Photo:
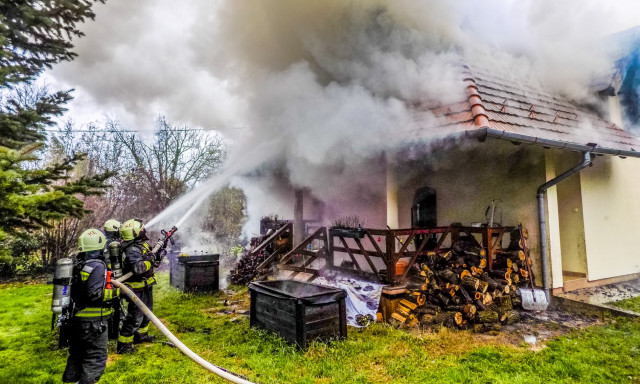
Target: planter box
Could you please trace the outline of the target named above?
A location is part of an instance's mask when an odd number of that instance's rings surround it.
[[[219,255],[215,254],[211,255],[203,255],[184,257],[178,257],[176,262],[171,264],[170,275],[170,285],[175,287],[185,292],[202,291],[217,291],[219,288]]]
[[[272,281],[252,282],[249,286],[251,299],[250,326],[270,330],[289,342],[297,345],[302,348],[306,348],[312,340],[320,340],[343,339],[347,337],[345,300],[346,294],[344,290],[291,280],[278,280]]]
[[[365,237],[366,231],[365,229],[361,229],[339,228],[330,228],[329,231],[330,236],[338,236],[348,238],[356,238],[360,239]]]

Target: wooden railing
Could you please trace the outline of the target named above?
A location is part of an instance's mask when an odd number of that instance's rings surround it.
[[[487,253],[488,269],[492,269],[492,263],[498,251],[502,249],[502,241],[505,233],[512,231],[516,227],[475,227],[449,226],[424,229],[380,229],[360,228],[354,229],[320,228],[282,257],[278,265],[279,269],[309,274],[309,281],[318,276],[321,269],[332,270],[390,284],[396,283],[405,279],[411,266],[421,257],[431,252],[444,252],[463,236],[475,236]],[[401,258],[408,261],[407,267],[396,272],[396,265]],[[273,261],[273,256],[263,262],[265,266]]]

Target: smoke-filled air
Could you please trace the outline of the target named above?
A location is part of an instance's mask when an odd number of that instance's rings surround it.
[[[610,21],[625,16],[622,7],[590,1],[543,1],[355,0],[169,1],[137,2],[112,0],[97,9],[97,21],[86,25],[86,38],[77,42],[78,59],[55,70],[55,79],[77,88],[83,99],[106,105],[126,124],[138,127],[160,112],[170,119],[220,131],[229,141],[230,152],[223,170],[185,195],[148,224],[183,225],[209,195],[228,182],[241,186],[247,195],[250,231],[260,217],[272,213],[291,214],[291,188],[304,188],[322,207],[324,218],[347,213],[351,196],[357,195],[362,203],[380,198],[374,175],[385,168],[385,154],[420,131],[436,126],[436,118],[423,112],[429,106],[464,101],[461,66],[498,68],[503,76],[543,85],[580,101],[588,95],[589,80],[608,67],[596,42],[606,33],[614,32]],[[272,192],[282,187],[281,200],[275,192],[265,197],[265,185]],[[86,106],[73,105],[81,113]]]

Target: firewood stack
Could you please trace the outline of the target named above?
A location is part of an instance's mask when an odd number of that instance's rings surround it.
[[[245,248],[234,269],[229,272],[228,280],[231,284],[242,285],[246,285],[255,279],[258,273],[257,267],[270,255],[270,248],[268,248],[263,251],[255,254]],[[251,239],[251,249],[255,248],[265,240],[266,236],[258,236]]]
[[[488,262],[486,252],[472,236],[463,237],[454,243],[450,249],[436,252],[429,252],[412,266],[408,279],[407,294],[400,300],[391,316],[394,322],[411,327],[422,325],[427,326],[442,325],[453,328],[466,329],[473,329],[479,332],[498,329],[502,326],[520,321],[521,297],[515,293],[518,287],[527,285],[529,281],[527,263],[532,263],[525,256],[519,231],[514,231],[511,235],[511,242],[508,248],[497,253],[496,258],[492,264],[492,270],[488,270]]]

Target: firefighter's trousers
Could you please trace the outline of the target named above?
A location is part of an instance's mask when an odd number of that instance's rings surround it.
[[[129,343],[134,341],[134,336],[143,337],[148,333],[149,320],[137,306],[133,302],[128,300],[127,314],[122,325],[118,339],[122,343]],[[142,289],[133,291],[140,300],[151,310],[153,310],[153,286],[149,286]]]
[[[92,384],[97,383],[104,371],[107,359],[107,353],[108,335],[106,321],[101,319],[91,320],[73,318],[70,325],[69,355],[63,377],[63,382],[78,382],[81,384]]]

